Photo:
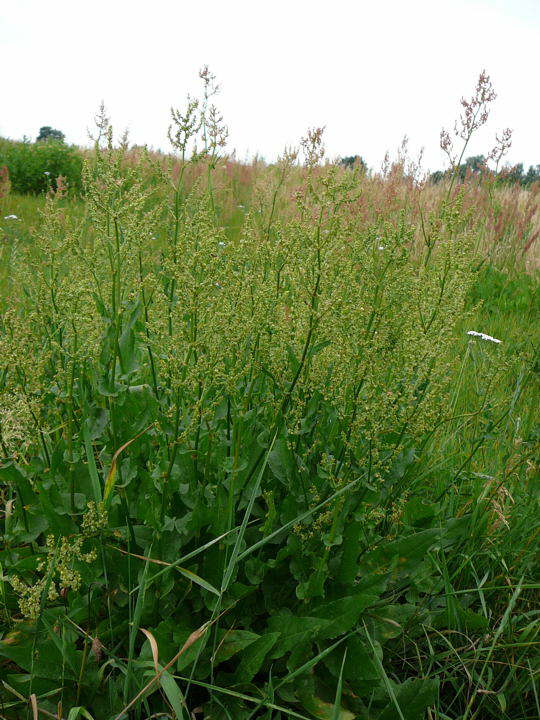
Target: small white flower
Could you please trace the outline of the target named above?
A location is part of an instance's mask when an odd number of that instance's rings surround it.
[[[244,205],[242,204],[238,204],[237,206],[238,208],[243,210],[244,209]]]
[[[218,242],[219,246],[224,247],[226,246],[226,243],[224,241],[220,241]]]
[[[50,171],[45,171],[44,174],[48,176],[51,174]]]
[[[379,245],[378,248],[380,250],[384,250],[385,248],[385,246],[381,245]]]
[[[467,335],[481,338],[481,339],[499,344],[502,342],[501,340],[480,332],[472,331],[472,330],[467,332]]]
[[[15,214],[11,214],[3,217],[5,218],[3,219],[8,220],[17,220],[18,218]]]

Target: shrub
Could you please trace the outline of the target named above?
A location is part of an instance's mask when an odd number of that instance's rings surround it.
[[[72,191],[79,191],[81,187],[81,180],[83,160],[81,154],[76,147],[53,140],[32,143],[24,141],[18,142],[2,139],[0,143],[0,166],[6,166],[8,170],[12,189],[15,193],[28,194],[39,194],[47,191],[59,176],[63,177]]]

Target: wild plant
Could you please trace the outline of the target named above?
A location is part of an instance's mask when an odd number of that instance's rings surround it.
[[[3,616],[6,626],[0,649],[5,666],[3,715],[12,718],[26,712],[100,718],[187,717],[230,718],[392,718],[499,716],[504,703],[529,714],[534,711],[534,659],[528,650],[538,634],[532,608],[534,549],[532,486],[537,475],[534,354],[530,347],[514,352],[486,339],[491,327],[470,327],[482,258],[465,187],[433,199],[424,185],[389,178],[396,204],[380,215],[383,182],[325,161],[323,129],[309,130],[298,150],[288,149],[274,167],[252,166],[249,203],[234,230],[226,223],[230,204],[223,121],[211,104],[216,88],[210,70],[202,69],[203,97],[171,112],[170,140],[179,157],[166,160],[116,144],[105,110],[100,111],[95,147],[84,166],[84,213],[68,214],[61,193],[49,193],[35,238],[12,262],[10,283],[24,290],[4,297],[0,332],[3,525]],[[463,127],[479,123],[491,94],[484,77]],[[429,196],[429,214],[417,211],[417,199]],[[500,665],[512,667],[513,693]],[[493,401],[496,384],[513,388]],[[516,545],[505,552],[508,536]]]

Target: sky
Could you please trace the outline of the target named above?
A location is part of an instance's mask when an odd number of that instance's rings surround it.
[[[180,0],[0,0],[0,137],[34,138],[43,124],[63,130],[69,143],[88,144],[88,129],[102,100],[119,136],[127,126],[131,142],[169,151],[167,133],[170,107],[184,108],[186,95],[200,93],[199,69],[207,63],[222,87],[217,102],[230,131],[228,149],[242,159],[258,154],[271,162],[288,145],[296,145],[309,127],[324,126],[328,157],[360,154],[377,171],[387,150],[393,158],[405,134],[413,157],[424,147],[424,169],[444,168],[445,158],[438,145],[441,127],[452,128],[460,109],[459,99],[472,94],[480,70],[487,69],[498,96],[488,123],[469,147],[468,155],[490,152],[496,133],[509,126],[514,132],[508,163],[540,164],[540,0],[207,0],[203,3]]]

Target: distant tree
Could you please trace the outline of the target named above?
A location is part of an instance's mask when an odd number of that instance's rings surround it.
[[[465,180],[468,174],[478,175],[483,172],[487,172],[496,178],[497,182],[511,184],[519,184],[526,187],[536,182],[540,182],[540,165],[530,166],[525,174],[523,163],[519,163],[512,167],[507,166],[500,169],[496,174],[487,167],[486,157],[482,155],[468,157],[458,168],[457,173],[461,180]],[[430,174],[430,181],[435,184],[446,178],[451,177],[453,170],[449,169],[444,171],[438,170]]]
[[[65,136],[61,131],[48,126],[41,127],[38,135],[35,141],[40,141],[53,140],[61,142],[64,142]]]
[[[366,163],[361,156],[358,155],[342,157],[339,162],[341,165],[352,170],[354,167],[358,167],[362,172],[366,172],[368,168]]]
[[[448,173],[446,171],[438,170],[430,174],[430,181],[435,184],[441,181],[445,177],[446,177]]]
[[[479,174],[487,168],[485,155],[481,155],[468,157],[457,169],[457,175],[462,181],[466,178],[468,173]],[[437,183],[447,177],[451,177],[453,173],[453,170],[449,169],[444,171],[440,170],[431,173],[430,178],[431,182]]]
[[[523,163],[520,163],[512,167],[503,167],[498,174],[498,178],[502,182],[510,184],[524,184],[524,180],[525,176]]]
[[[524,175],[522,180],[522,184],[529,185],[535,182],[540,182],[540,165],[533,166],[531,165],[528,170],[526,174]]]
[[[474,174],[478,174],[487,168],[485,155],[479,155],[477,156],[472,156],[467,158],[464,163],[460,165],[458,172],[460,177],[463,179],[467,176],[468,172],[472,172]]]

